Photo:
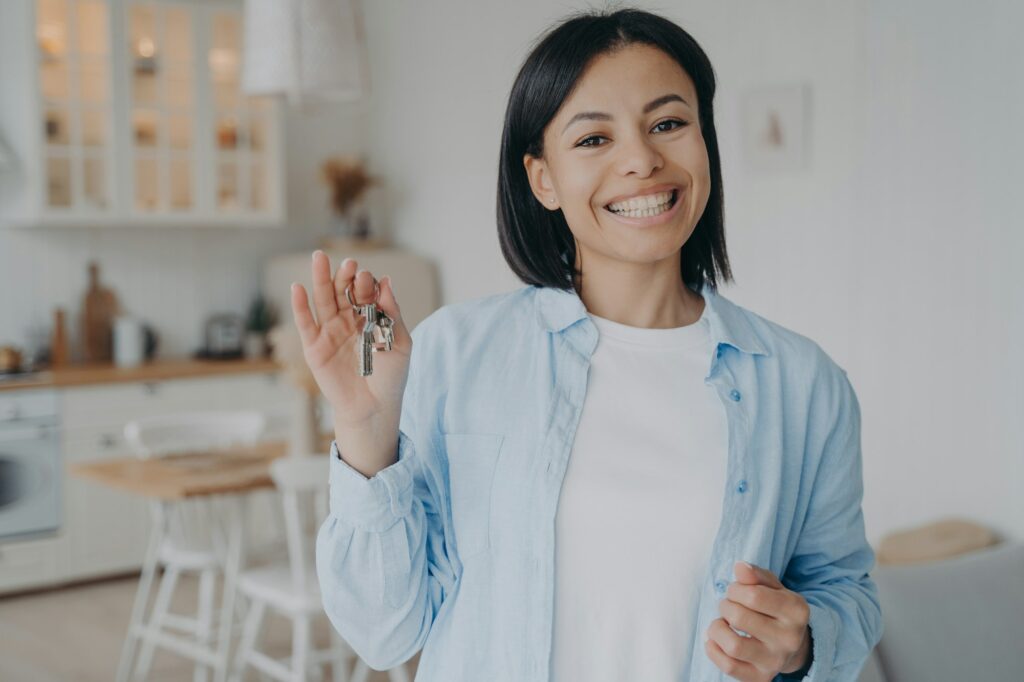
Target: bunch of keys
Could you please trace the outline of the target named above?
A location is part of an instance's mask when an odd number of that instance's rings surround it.
[[[393,341],[393,320],[377,307],[380,289],[378,283],[375,278],[374,282],[375,290],[373,302],[361,305],[357,305],[352,299],[351,286],[347,287],[345,291],[346,298],[356,312],[365,317],[365,322],[362,332],[362,339],[359,349],[359,364],[360,376],[371,376],[373,369],[373,352],[391,350]],[[374,331],[379,328],[384,342],[376,341]]]

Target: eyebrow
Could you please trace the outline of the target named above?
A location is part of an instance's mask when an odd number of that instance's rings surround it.
[[[677,101],[689,106],[685,99],[678,95],[673,93],[664,95],[653,100],[643,107],[643,113],[647,114],[656,109],[670,102]],[[601,112],[580,112],[573,116],[568,122],[563,129],[563,133],[574,123],[580,120],[599,120],[603,121],[612,120],[613,117],[609,114]]]

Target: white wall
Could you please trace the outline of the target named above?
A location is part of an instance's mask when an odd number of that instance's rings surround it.
[[[1019,229],[1021,196],[1009,184],[1022,176],[1020,119],[1024,102],[1017,75],[1024,51],[1009,32],[1024,19],[1024,10],[1014,4],[874,0],[857,3],[824,3],[800,0],[765,3],[731,1],[636,4],[671,17],[691,32],[708,52],[719,79],[716,114],[725,177],[727,233],[737,283],[722,290],[731,299],[816,340],[848,371],[862,404],[866,525],[872,543],[893,530],[951,515],[965,515],[1011,536],[1024,537],[1024,497],[1015,490],[1022,481],[1024,371],[1010,344],[1024,339],[1024,277],[1010,267],[1024,252]],[[434,257],[441,265],[444,298],[448,303],[520,287],[499,254],[494,211],[498,148],[507,93],[533,38],[569,10],[605,3],[435,1],[427,3],[389,1],[366,3],[374,87],[368,148],[376,166],[389,177],[391,225],[397,241]],[[739,97],[749,87],[805,82],[812,86],[810,166],[802,172],[765,176],[747,171],[739,152]]]
[[[979,519],[1016,538],[1024,536],[1024,406],[1024,365],[1020,353],[1024,332],[1024,278],[1019,263],[1024,254],[1024,195],[1016,185],[1024,178],[1024,96],[1020,75],[1024,54],[1017,29],[1024,20],[1024,6],[1007,0],[976,3],[875,0],[867,28],[867,102],[862,207],[857,211],[860,235],[849,258],[864,265],[856,284],[856,327],[851,359],[864,405],[866,469],[870,479],[866,505],[879,526],[920,521],[941,513],[956,513]]]

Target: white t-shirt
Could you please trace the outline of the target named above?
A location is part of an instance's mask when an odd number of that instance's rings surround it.
[[[554,629],[551,667],[553,682],[682,681],[691,653],[699,592],[721,516],[727,459],[727,424],[723,406],[713,388],[704,383],[713,355],[706,316],[691,325],[670,329],[639,329],[589,314],[599,331],[599,341],[592,358],[585,400],[558,503],[556,520]]]

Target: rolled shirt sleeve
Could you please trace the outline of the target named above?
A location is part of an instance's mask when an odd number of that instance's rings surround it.
[[[803,679],[807,682],[856,682],[862,667],[882,635],[882,618],[876,585],[869,574],[875,563],[875,554],[866,539],[861,505],[863,494],[860,406],[845,371],[829,360],[815,400],[833,415],[814,480],[808,511],[794,553],[783,578],[784,585],[805,597],[810,609],[810,626],[813,642],[811,666]]]
[[[379,532],[386,530],[399,520],[410,513],[413,494],[413,475],[410,455],[413,448],[411,438],[399,431],[398,461],[382,470],[369,479],[342,460],[336,441],[332,441],[330,463],[330,513],[343,518],[358,530]]]
[[[438,363],[431,361],[424,319],[413,333],[413,347],[398,434],[398,461],[367,478],[343,460],[336,441],[331,446],[329,473],[329,514],[318,530],[316,542],[316,566],[323,606],[333,626],[359,656],[376,670],[387,670],[410,659],[424,646],[437,613],[456,582],[455,568],[448,554],[444,520],[447,481],[440,473],[436,412],[436,402],[430,398],[437,382],[418,378]]]

